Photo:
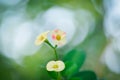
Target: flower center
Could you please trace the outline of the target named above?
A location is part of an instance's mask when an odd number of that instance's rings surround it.
[[[61,36],[59,34],[55,36],[57,37],[56,38],[58,41],[61,40]]]
[[[59,66],[57,65],[53,65],[53,68],[57,69]]]
[[[44,38],[44,36],[41,36],[39,40],[42,41]]]

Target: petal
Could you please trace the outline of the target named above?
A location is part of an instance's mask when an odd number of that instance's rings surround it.
[[[39,45],[43,43],[46,39],[46,37],[45,37],[41,40],[40,41],[41,36],[39,36],[35,41],[35,45]]]
[[[36,40],[35,43],[35,45],[39,45],[43,43],[44,41],[43,39],[42,41]]]
[[[62,38],[61,42],[60,42],[62,45],[66,43],[66,38],[64,38],[66,37]]]
[[[52,61],[48,62],[48,63],[46,67],[48,71],[54,71],[54,70],[53,66],[57,63],[55,61]]]
[[[48,35],[49,31],[47,31],[42,33],[36,38],[35,43],[35,45],[39,45],[43,43],[47,38],[47,33]],[[40,40],[42,36],[42,38],[44,39]]]
[[[54,40],[56,39],[56,35],[53,34],[52,37],[53,41]]]
[[[57,45],[64,45],[66,42],[66,33],[61,30],[57,29],[52,31],[52,35],[53,43]],[[56,37],[58,35],[62,38],[59,40],[57,40]]]
[[[56,40],[54,40],[54,44],[60,45],[60,46],[65,44],[66,42],[66,38],[61,39],[60,41]]]
[[[65,66],[64,62],[60,61],[56,61],[56,64],[60,67],[54,71],[58,71],[57,72],[64,70]]]

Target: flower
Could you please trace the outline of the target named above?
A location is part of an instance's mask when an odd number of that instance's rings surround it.
[[[62,61],[52,61],[48,62],[48,63],[46,67],[48,71],[52,71],[59,72],[63,70],[64,70],[65,66],[64,62]]]
[[[47,39],[47,34],[50,32],[48,31],[42,33],[36,38],[35,43],[36,45],[40,45],[41,44]]]
[[[55,44],[58,45],[62,45],[66,43],[66,33],[58,29],[53,31],[52,32],[52,38]]]

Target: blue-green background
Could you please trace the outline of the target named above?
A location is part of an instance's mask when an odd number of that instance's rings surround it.
[[[113,24],[107,24],[105,20],[110,15],[108,14],[113,12],[112,11],[107,9],[107,4],[110,4],[108,8],[112,6],[112,4],[109,2],[113,0],[104,1],[106,0],[0,0],[0,80],[42,80],[43,76],[47,80],[47,78],[49,78],[48,74],[45,69],[45,65],[49,60],[53,60],[55,57],[54,53],[53,55],[53,51],[48,45],[44,44],[40,46],[35,46],[34,43],[36,36],[41,33],[47,30],[60,29],[66,32],[67,34],[67,42],[64,46],[58,47],[58,49],[57,50],[61,58],[68,52],[72,49],[75,48],[84,49],[86,53],[87,56],[85,62],[80,70],[80,71],[85,70],[91,70],[95,72],[98,77],[99,80],[120,80],[120,66],[119,60],[120,62],[119,56],[120,58],[119,46],[117,47],[114,46],[120,43],[114,43],[116,39],[119,42],[119,36],[114,36],[114,34],[118,34],[120,29],[119,30],[119,25],[114,25],[112,26],[118,27],[116,32],[115,30],[114,33],[109,34],[109,28],[111,29],[112,28],[108,25],[112,25]],[[113,51],[114,56],[108,54],[110,53],[106,52],[106,48],[112,45],[112,48],[115,47],[115,51]],[[115,24],[119,24],[119,18],[120,20],[119,16],[117,21],[117,19],[112,21],[117,23]],[[107,53],[109,56],[106,55]]]

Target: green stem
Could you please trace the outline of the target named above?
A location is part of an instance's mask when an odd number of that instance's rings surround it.
[[[57,53],[56,48],[54,48],[55,56],[56,56],[56,60],[58,60],[58,56]]]
[[[61,77],[61,75],[59,71],[58,74],[57,80],[62,80]]]
[[[54,49],[54,48],[51,43],[47,40],[44,41],[48,44],[48,45]]]
[[[57,62],[58,58],[57,51],[56,52],[57,45],[55,45],[55,47],[47,40],[44,41],[49,45],[49,46],[53,48],[54,52],[55,52],[56,60]],[[58,75],[57,80],[62,80],[61,77],[62,79],[60,72],[58,72],[58,73],[57,77]]]
[[[54,48],[53,45],[47,40],[44,41],[49,45],[49,46],[53,48],[54,52],[55,52],[56,60],[58,60],[57,50],[56,52],[57,45],[56,44]]]

